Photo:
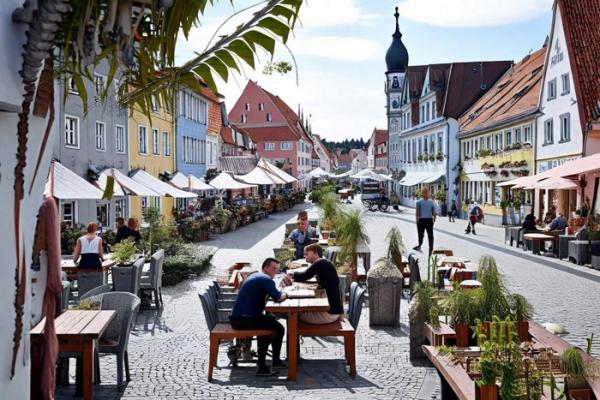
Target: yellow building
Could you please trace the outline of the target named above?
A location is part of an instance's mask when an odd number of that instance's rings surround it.
[[[166,171],[173,172],[175,168],[175,137],[172,112],[166,108],[158,106],[158,102],[153,101],[150,119],[135,106],[129,118],[129,162],[131,170],[142,169],[157,178]],[[147,207],[155,207],[159,209],[164,217],[165,223],[171,220],[175,200],[171,197],[142,197],[132,196],[131,201],[131,216],[142,221],[142,211]]]
[[[534,154],[536,119],[539,113],[539,93],[546,48],[543,48],[526,56],[511,68],[476,102],[460,117],[458,138],[461,152],[460,195],[464,211],[468,208],[468,203],[478,202],[485,215],[485,224],[500,226],[503,222],[502,200],[518,200],[523,204],[525,213],[531,212],[531,193],[515,194],[509,198],[506,192],[497,184],[523,176],[533,175],[535,171]]]

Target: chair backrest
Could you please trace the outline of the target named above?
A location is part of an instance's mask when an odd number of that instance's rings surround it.
[[[198,295],[201,302],[205,318],[209,331],[212,331],[216,325],[218,321],[218,317],[217,313],[212,304],[210,300],[210,294],[206,291],[203,293],[199,293]]]
[[[411,288],[413,287],[414,283],[419,282],[421,281],[420,270],[419,271],[418,258],[413,254],[415,253],[411,253],[408,257],[410,272],[410,282]]]
[[[128,341],[133,319],[140,305],[140,298],[134,294],[126,292],[110,292],[102,294],[102,301],[101,310],[112,310],[116,311],[116,315],[107,328],[103,336],[104,338],[118,342],[119,347],[127,348]]]
[[[348,315],[351,315],[353,312],[354,305],[351,299],[353,299],[355,295],[355,292],[356,290],[359,286],[357,282],[352,282],[350,286],[349,295],[348,311]]]
[[[106,283],[105,280],[105,276],[104,272],[97,270],[91,271],[79,270],[77,273],[77,285],[79,294],[83,294],[93,289]]]
[[[357,329],[361,316],[366,289],[361,287],[357,283],[354,292],[351,292],[351,296],[348,301],[352,304],[352,312],[349,312],[348,319],[352,326]]]
[[[65,310],[68,308],[68,303],[70,295],[71,284],[72,283],[66,280],[62,280],[62,286],[63,288],[61,292],[57,297],[56,307],[55,311],[57,316],[61,314]]]
[[[217,290],[215,285],[213,284],[215,283],[210,283],[212,284],[209,284],[206,290],[206,291],[210,296],[212,301],[216,304],[218,304],[218,300],[219,298]]]
[[[151,284],[153,288],[158,288],[158,284],[161,276],[162,264],[164,261],[164,250],[160,249],[152,255],[150,263],[149,278]]]
[[[337,256],[337,252],[332,249],[326,249],[325,252],[325,258],[331,262],[335,264],[335,263]]]
[[[112,286],[108,284],[106,284],[97,287],[79,296],[79,300],[89,299],[89,298],[100,295],[112,291]]]
[[[340,303],[342,306],[343,307],[345,296],[346,288],[346,284],[347,276],[345,275],[338,275],[339,283],[339,288],[340,298],[341,302]]]

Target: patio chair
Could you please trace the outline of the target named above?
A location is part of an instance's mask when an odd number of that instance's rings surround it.
[[[61,281],[63,289],[61,293],[57,296],[56,309],[56,316],[60,315],[63,311],[67,309],[71,290],[71,282],[65,279]]]
[[[115,354],[117,365],[117,386],[119,391],[123,391],[123,367],[125,367],[125,375],[126,381],[130,381],[128,353],[127,348],[133,320],[140,305],[140,299],[135,294],[124,292],[109,292],[102,295],[102,310],[116,310],[116,315],[109,325],[99,341],[99,346],[98,353],[109,354]],[[97,361],[96,365],[97,369],[97,381],[100,382],[99,362]],[[96,354],[96,361],[98,359]]]
[[[418,259],[413,252],[408,257],[409,266],[410,272],[410,285],[411,295],[412,293],[414,288],[414,284],[421,281],[420,271],[418,263]]]
[[[161,308],[163,304],[161,287],[162,285],[162,276],[165,253],[163,249],[160,249],[151,256],[150,268],[148,272],[141,275],[140,282],[140,290],[151,290],[154,294],[154,301],[157,308]]]
[[[350,365],[350,375],[355,377],[356,373],[355,338],[357,328],[360,320],[366,289],[362,288],[356,282],[353,282],[350,289],[348,317],[343,317],[339,320],[333,323],[320,325],[310,324],[300,321],[298,323],[298,336],[326,337],[333,337],[342,336],[344,339],[344,350],[346,362]]]
[[[79,298],[80,301],[83,300],[98,296],[98,300],[101,300],[101,295],[102,295],[113,290],[112,286],[109,284],[104,284],[106,285],[99,286],[81,295]]]
[[[347,277],[346,275],[338,275],[339,282],[339,286],[340,298],[342,307],[343,307],[345,298]]]
[[[139,292],[141,271],[142,271],[145,261],[145,260],[142,256],[135,261],[131,267],[112,267],[112,277],[114,290],[118,292],[128,292],[137,296]]]
[[[209,354],[208,381],[212,381],[213,370],[217,365],[218,351],[221,340],[232,340],[238,338],[245,338],[257,336],[264,336],[273,334],[272,330],[237,330],[232,327],[229,322],[219,322],[215,304],[211,300],[211,294],[206,291],[199,295],[205,317],[210,333],[210,347]]]
[[[98,270],[78,270],[77,275],[77,282],[78,296],[79,296],[99,286],[106,284],[106,275],[104,271]]]

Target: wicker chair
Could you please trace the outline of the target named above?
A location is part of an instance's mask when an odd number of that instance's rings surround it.
[[[114,290],[118,292],[128,292],[137,295],[140,287],[140,277],[142,269],[144,265],[145,259],[141,257],[136,260],[132,266],[120,267],[116,266],[112,268],[112,275]]]
[[[140,300],[135,294],[124,292],[109,292],[102,295],[102,310],[116,310],[116,316],[109,325],[100,340],[98,353],[115,354],[117,363],[117,386],[119,391],[123,391],[123,365],[125,368],[126,381],[130,381],[130,377],[128,355],[127,347],[133,320],[140,305]],[[100,382],[100,372],[98,368],[97,381]],[[99,363],[96,364],[97,368]]]
[[[83,269],[84,270],[78,270],[77,275],[77,282],[78,294],[79,296],[99,286],[106,284],[106,275],[104,271],[98,270],[91,270],[87,271]]]
[[[161,286],[162,288],[162,274],[165,254],[163,249],[160,249],[151,256],[150,269],[147,274],[142,274],[140,281],[140,290],[151,290],[154,294],[154,300],[157,308],[161,308],[163,304]]]
[[[102,295],[108,292],[112,291],[112,286],[108,284],[104,284],[106,285],[99,286],[81,295],[79,298],[80,302],[82,300],[89,299],[96,296],[98,301],[101,300]]]

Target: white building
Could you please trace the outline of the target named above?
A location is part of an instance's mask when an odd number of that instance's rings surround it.
[[[351,163],[351,170],[353,174],[354,174],[367,167],[367,154],[366,150],[362,149],[353,149],[349,152],[354,156]]]

